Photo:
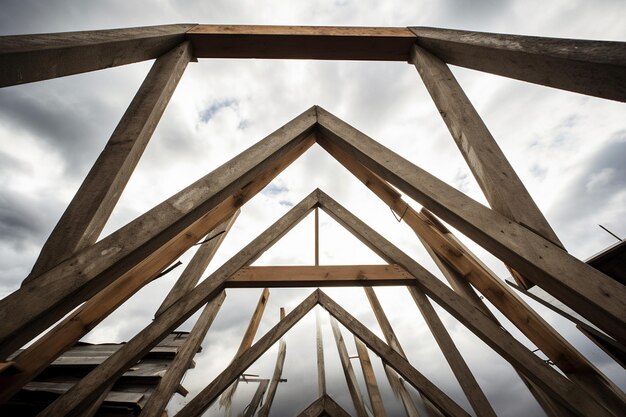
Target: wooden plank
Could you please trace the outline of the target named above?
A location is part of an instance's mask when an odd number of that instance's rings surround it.
[[[161,314],[184,294],[188,293],[198,282],[225,238],[232,227],[240,212],[239,208],[231,217],[212,230],[211,234],[214,238],[207,237],[209,241],[202,243],[172,288],[155,314],[156,317]]]
[[[446,64],[438,58],[422,48],[415,46],[411,61],[415,66],[450,132],[490,205],[493,209],[508,218],[526,227],[560,247],[562,244],[526,189],[469,99]],[[533,276],[522,277],[517,274],[512,274],[527,288],[533,285]]]
[[[451,399],[408,363],[403,357],[377,337],[355,318],[337,304],[319,289],[319,303],[323,307],[337,320],[341,323],[352,333],[362,341],[385,362],[392,366],[396,372],[400,373],[408,382],[421,392],[442,410],[447,416],[463,416],[468,417],[469,415]]]
[[[284,363],[286,355],[286,344],[282,338],[279,342],[279,349],[274,371],[269,388],[267,394],[265,398],[265,403],[259,411],[258,416],[261,417],[268,417],[272,406],[276,391],[282,375]]]
[[[219,204],[228,202],[235,210],[256,194],[258,183],[267,183],[295,159],[311,146],[314,140],[310,134],[315,124],[315,109],[311,108],[239,155],[102,240],[83,250],[0,301],[0,347],[6,351],[5,344],[21,346],[79,304],[134,267],[141,267],[142,262],[151,265],[167,260],[158,250],[184,232],[186,228]]]
[[[447,63],[533,83],[613,100],[626,101],[626,43],[622,42],[564,39],[489,33],[422,27],[409,27],[417,36],[417,43]]]
[[[57,417],[67,415],[86,406],[99,395],[102,390],[125,371],[202,306],[215,297],[222,288],[225,280],[240,268],[253,262],[268,248],[290,230],[317,205],[317,194],[313,192],[303,200],[202,282],[168,309],[168,313],[155,318],[152,322],[104,362],[85,377],[64,395],[60,397],[41,413],[41,417]],[[216,395],[222,392],[225,386]]]
[[[321,396],[308,406],[301,412],[296,417],[319,417],[324,411],[324,398],[325,397]]]
[[[336,220],[385,260],[402,266],[416,278],[416,282],[426,294],[437,302],[454,317],[480,338],[523,374],[533,379],[542,390],[553,396],[577,415],[613,415],[586,392],[560,374],[538,358],[519,342],[486,317],[483,312],[472,305],[445,285],[404,253],[325,194],[318,190],[319,207]]]
[[[37,81],[112,67],[157,58],[186,40],[184,33],[196,25],[189,24],[155,26],[93,31],[7,36],[0,37],[0,87]]]
[[[186,37],[192,42],[196,56],[200,58],[249,58],[272,59],[316,59],[333,60],[408,61],[410,49],[415,40],[415,36],[408,28],[392,27],[385,28],[377,27],[270,26],[214,25],[199,25],[187,32]]]
[[[386,315],[374,290],[370,287],[364,287],[364,290],[377,321],[385,339],[388,345],[401,356],[405,359],[407,359],[406,355]],[[399,376],[395,371],[384,364],[387,377],[395,394],[400,397],[408,417],[419,417],[419,414],[411,396],[402,383]],[[433,404],[418,391],[418,394],[424,402],[427,409],[428,414],[435,417],[440,414]]]
[[[250,404],[246,408],[243,417],[253,417],[267,389],[269,383],[269,379],[264,379],[259,382],[259,386],[258,386],[252,399]]]
[[[421,212],[416,211],[405,202],[397,191],[385,181],[350,157],[333,143],[323,141],[323,146],[343,165],[404,220],[427,246],[427,250],[434,252],[434,259],[455,290],[469,300],[480,301],[467,281],[475,285],[491,303],[495,306],[558,366],[567,373],[572,372],[583,372],[596,375],[595,381],[584,379],[582,383],[592,391],[605,391],[604,396],[621,397],[620,390],[594,367],[564,339],[540,316],[510,291],[506,285],[496,276],[435,217],[423,208]],[[482,302],[474,302],[485,314],[496,320]],[[541,391],[536,388],[533,393]]]
[[[626,341],[626,288],[570,255],[555,245],[522,226],[489,209],[394,153],[317,106],[319,136],[317,142],[332,141],[368,168],[418,201],[438,216],[524,275],[532,275],[536,283],[619,341]]]
[[[157,59],[101,153],[44,245],[29,275],[22,284],[29,282],[79,251],[95,243],[111,214],[146,147],[170,99],[192,56],[192,51],[190,43],[185,41]]]
[[[321,322],[320,313],[319,309],[316,309],[316,356],[317,362],[318,384],[318,390],[320,397],[326,394],[326,387],[325,366],[324,353],[323,338],[321,328]]]
[[[338,351],[340,360],[352,401],[356,411],[357,417],[368,417],[368,413],[367,413],[354,371],[351,364],[349,355],[346,348],[337,320],[331,316],[330,321]]]
[[[262,292],[258,302],[252,315],[250,321],[241,341],[238,349],[234,356],[233,360],[237,358],[251,347],[266,306],[269,298],[269,291],[266,287]],[[221,409],[223,407],[230,411],[232,399],[236,391],[238,384],[238,379],[236,379],[232,385],[225,390],[221,397],[219,403]]]
[[[413,277],[397,265],[334,265],[332,266],[256,266],[244,267],[227,280],[226,286],[233,288],[270,287],[307,287],[340,286],[412,285],[414,281]]]
[[[175,358],[169,365],[152,395],[148,399],[141,412],[141,417],[158,417],[162,415],[163,411],[177,389],[185,373],[189,368],[193,359],[200,345],[204,339],[224,300],[226,295],[224,290],[217,297],[207,304],[191,331],[189,337]]]
[[[6,388],[0,394],[0,401],[10,398],[22,386],[41,372],[53,361],[66,350],[71,348],[75,343],[141,288],[152,281],[154,276],[160,272],[155,265],[147,265],[146,269],[138,268],[131,274],[127,274],[123,280],[117,280],[102,290],[23,351],[14,359],[22,369],[21,373],[6,379],[0,377],[0,384]],[[191,226],[186,232],[174,240],[174,248],[184,247],[188,248],[222,221],[221,217],[212,210]],[[164,256],[166,252],[160,251]]]
[[[236,359],[221,373],[178,412],[176,417],[193,417],[200,416],[226,388],[232,384],[239,376],[276,342],[317,304],[319,292],[315,291],[293,310],[289,314],[262,337],[249,349]]]
[[[89,407],[81,412],[77,417],[93,417],[97,413],[111,390],[113,385],[108,386],[93,403],[89,405]]]
[[[477,416],[496,416],[495,412],[462,356],[461,355],[444,325],[426,296],[419,288],[413,286],[407,288],[419,309],[456,378]]]
[[[380,392],[378,386],[367,348],[356,336],[354,339],[359,359],[366,384],[366,388],[369,396],[371,407],[372,405],[372,411],[375,417],[386,417],[386,413]]]
[[[316,266],[319,266],[319,211],[316,207],[315,212],[315,219],[314,234],[315,256],[314,261]]]

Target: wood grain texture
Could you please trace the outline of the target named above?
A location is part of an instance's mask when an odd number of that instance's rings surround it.
[[[391,61],[408,61],[410,49],[416,37],[408,28],[340,27],[272,26],[251,26],[199,25],[187,32],[186,37],[192,42],[196,56],[200,58],[249,58],[272,59],[305,59]]]
[[[551,38],[465,31],[424,27],[409,27],[417,37],[417,43],[447,63],[520,80],[584,94],[619,101],[626,101],[626,42],[620,42]]]
[[[372,408],[372,411],[375,417],[386,417],[386,413],[376,378],[369,355],[367,348],[356,336],[354,339],[357,352],[366,384],[366,387]]]
[[[562,249],[524,227],[489,209],[386,148],[324,110],[317,107],[319,141],[332,141],[346,152],[351,154],[361,163],[378,175],[403,191],[448,223],[482,246],[505,263],[523,274],[533,275],[536,283],[619,341],[626,341],[626,288],[598,271],[570,255]]]
[[[86,248],[0,301],[0,345],[13,344],[18,337],[23,344],[82,302],[121,276],[144,263],[153,265],[168,259],[158,252],[164,246],[210,210],[229,199],[233,209],[237,209],[259,191],[256,187],[259,183],[268,183],[283,169],[312,145],[311,131],[315,124],[315,109],[310,109],[253,146],[102,240]],[[179,256],[181,252],[172,255]]]
[[[226,281],[226,286],[232,288],[271,287],[308,287],[347,286],[412,285],[414,281],[413,277],[397,265],[335,265],[331,266],[255,266],[245,267],[241,269]]]
[[[168,310],[168,314],[164,314],[156,318],[139,333],[63,395],[56,400],[41,413],[40,417],[56,417],[70,415],[77,410],[85,407],[98,396],[100,392],[173,330],[181,324],[203,305],[213,299],[223,287],[224,281],[240,268],[251,263],[292,228],[314,208],[317,203],[317,193],[312,193],[282,217],[191,291],[176,302]]]
[[[267,417],[269,416],[274,399],[279,383],[281,379],[284,364],[286,356],[286,343],[282,340],[280,340],[279,349],[275,366],[271,381],[265,400],[265,404],[261,408],[258,413],[258,417]]]
[[[416,278],[417,283],[427,295],[433,299],[522,373],[535,380],[541,389],[553,396],[577,415],[583,416],[589,413],[608,416],[613,415],[604,406],[599,404],[592,396],[551,368],[533,354],[524,346],[486,317],[482,311],[476,308],[445,285],[404,253],[325,194],[318,190],[319,207],[345,227],[367,246],[389,262],[401,265]]]
[[[157,58],[161,56],[185,40],[185,32],[192,28],[194,24],[169,25],[90,31],[10,36],[0,37],[0,87],[37,81],[86,72]]]

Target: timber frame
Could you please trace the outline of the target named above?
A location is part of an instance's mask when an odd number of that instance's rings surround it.
[[[50,236],[22,287],[0,301],[0,404],[5,402],[136,292],[157,277],[182,254],[200,241],[200,248],[156,313],[154,321],[39,414],[54,417],[95,411],[116,379],[195,312],[204,308],[185,344],[140,415],[160,416],[187,369],[225,299],[227,288],[265,288],[237,355],[223,372],[176,414],[182,417],[200,416],[226,389],[234,390],[243,372],[317,304],[328,311],[357,416],[367,417],[364,397],[359,391],[338,323],[354,335],[372,410],[377,417],[386,416],[367,348],[383,361],[390,384],[410,417],[418,412],[400,377],[419,391],[430,417],[470,415],[410,364],[371,287],[389,285],[407,287],[477,416],[496,414],[430,302],[436,302],[512,365],[548,416],[620,416],[626,408],[626,395],[494,274],[442,224],[441,219],[500,259],[523,289],[537,285],[581,315],[617,347],[626,345],[626,287],[567,253],[449,69],[450,64],[592,96],[626,102],[626,43],[546,38],[427,28],[244,26],[182,24],[123,29],[0,37],[0,88],[153,59],[154,64],[94,166]],[[414,65],[491,207],[482,205],[413,164],[320,107],[312,107],[248,149],[105,238],[99,237],[188,64],[202,58],[247,58],[403,61]],[[414,231],[452,287],[446,285],[322,191],[314,191],[207,278],[199,280],[245,204],[316,142],[395,212]],[[386,261],[388,265],[319,266],[318,210],[323,210]],[[251,266],[254,261],[313,210],[316,218],[314,266]],[[311,287],[317,289],[253,345],[253,340],[271,287]],[[387,342],[381,340],[318,288],[324,286],[363,286]],[[318,327],[319,398],[298,415],[350,415],[327,395],[322,347]],[[474,291],[480,292],[560,369],[553,369],[507,333]],[[269,391],[258,415],[268,416],[286,356],[283,342],[272,381],[262,380],[247,415],[252,415]],[[398,189],[425,207],[419,212],[404,201]],[[11,355],[54,325],[46,334],[16,356]]]

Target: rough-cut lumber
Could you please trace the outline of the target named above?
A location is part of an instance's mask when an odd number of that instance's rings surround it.
[[[60,397],[41,413],[41,417],[57,417],[65,415],[71,415],[74,411],[85,407],[98,396],[100,392],[160,341],[201,307],[217,295],[226,279],[243,266],[249,265],[307,215],[317,204],[317,193],[314,192],[298,204],[202,282],[168,309],[168,314],[161,315],[85,377],[64,395]]]
[[[329,396],[325,394],[323,401],[323,412],[327,414],[328,416],[333,417],[350,417],[350,414],[337,403]]]
[[[401,268],[396,265],[336,265],[332,266],[256,266],[244,267],[226,281],[226,286],[231,288],[272,287],[312,287],[335,286],[345,286],[414,285],[414,278]]]
[[[376,379],[367,348],[359,339],[355,337],[354,340],[365,381],[367,390],[372,408],[372,411],[375,417],[386,417],[386,413]]]
[[[210,210],[222,203],[231,205],[231,212],[238,208],[258,192],[256,186],[260,183],[266,184],[310,146],[314,139],[310,134],[315,124],[315,109],[311,108],[247,150],[102,240],[71,257],[0,301],[0,346],[6,350],[4,344],[21,346],[83,301],[128,271],[143,264],[156,265],[167,260],[159,250]],[[175,257],[185,251],[181,249],[174,253]]]
[[[409,27],[411,31],[417,35],[417,43],[447,63],[472,69],[543,85],[594,96],[626,102],[626,43],[622,42],[562,39],[478,32],[422,27]]]
[[[249,349],[236,359],[221,373],[176,414],[177,417],[195,417],[200,416],[225,389],[229,386],[251,365],[316,305],[318,300],[318,292],[316,291],[309,296],[283,319],[262,337]]]
[[[269,379],[262,379],[259,383],[259,385],[250,403],[246,408],[243,417],[253,417],[267,389],[269,383]]]
[[[452,315],[522,373],[534,379],[540,388],[556,398],[576,414],[582,416],[592,414],[608,416],[613,415],[586,392],[554,370],[538,358],[519,342],[486,317],[483,313],[453,291],[404,253],[325,194],[318,190],[319,207],[341,224],[367,246],[384,259],[391,263],[396,263],[412,274],[423,291],[437,302]]]
[[[141,412],[140,417],[160,417],[176,390],[186,371],[189,369],[194,357],[217,314],[226,296],[226,292],[222,291],[211,303],[207,304],[191,331],[188,338],[166,370],[155,390],[148,399]]]
[[[373,288],[368,287],[364,287],[364,290],[377,321],[385,339],[388,345],[405,359],[407,359],[406,355],[387,317]],[[398,374],[386,364],[384,363],[386,373],[391,386],[395,394],[399,396],[402,402],[408,417],[419,417],[419,414],[411,396],[402,383]],[[429,414],[433,417],[437,416],[439,413],[428,399],[424,398],[422,394],[418,393],[423,400]]]
[[[329,396],[324,393],[322,396],[312,403],[304,410],[297,415],[297,417],[350,417],[350,414],[346,411]]]
[[[408,382],[421,392],[448,416],[461,416],[468,417],[469,415],[451,399],[424,376],[413,367],[399,354],[371,332],[361,323],[320,290],[318,290],[320,305],[326,309],[333,317],[347,328],[351,333],[362,341],[386,363],[393,367],[393,369],[403,376]]]
[[[186,37],[192,42],[195,55],[199,58],[250,58],[273,59],[316,59],[333,60],[408,61],[410,49],[416,38],[414,34],[406,28],[392,27],[388,28],[366,27],[339,27],[273,26],[199,25],[187,32]]]
[[[426,295],[417,287],[412,286],[407,288],[425,320],[449,365],[461,387],[477,416],[490,416],[495,417],[496,415],[488,400],[456,346],[444,325]]]
[[[318,386],[318,390],[320,397],[326,394],[326,385],[325,368],[324,353],[323,338],[321,328],[321,324],[320,311],[318,307],[316,310],[316,352],[317,366]]]
[[[446,64],[432,54],[418,46],[414,46],[411,59],[431,96],[436,107],[489,203],[493,209],[506,217],[532,230],[562,248],[562,244],[537,206],[471,102]],[[532,276],[531,283],[520,277],[520,281],[527,287],[532,286]]]
[[[279,350],[273,374],[271,381],[265,400],[265,404],[261,408],[258,413],[258,417],[268,417],[273,403],[277,388],[281,378],[283,370],[284,363],[286,355],[286,343],[282,340],[280,340],[279,345]],[[281,320],[285,318],[282,316]]]
[[[167,25],[107,30],[27,35],[6,36],[0,37],[0,87],[42,80],[80,73],[157,58],[161,56],[185,40],[185,34],[194,24]]]
[[[363,397],[358,384],[350,359],[342,334],[336,319],[331,316],[330,321],[343,371],[352,401],[356,411],[357,417],[368,417],[363,400]]]
[[[372,171],[400,189],[520,273],[533,276],[536,283],[619,341],[626,342],[626,288],[593,268],[580,261],[547,240],[479,203],[401,157],[319,107],[317,107],[319,142],[332,141]]]
[[[132,101],[106,145],[44,245],[29,276],[23,282],[34,279],[80,250],[95,243],[111,214],[152,135],[187,65],[192,58],[192,52],[190,43],[185,41],[157,59]]]
[[[156,317],[161,314],[182,296],[194,288],[198,282],[225,238],[232,227],[240,212],[239,208],[229,219],[223,222],[209,233],[212,236],[207,236],[208,241],[202,243],[168,294],[155,314]]]
[[[0,377],[0,385],[4,388],[0,393],[0,403],[8,399],[14,394],[26,383],[31,380],[42,371],[63,352],[71,347],[81,338],[142,287],[151,282],[158,271],[151,271],[137,270],[136,273],[127,275],[124,280],[117,280],[101,291],[81,306],[13,359],[20,368],[22,372],[7,378]],[[192,245],[220,222],[220,215],[216,216],[214,209],[202,217],[202,222],[196,222],[187,232],[176,239],[176,246],[183,245],[188,248]],[[190,270],[186,269],[181,276],[182,280],[191,279],[188,274],[193,273],[197,275],[196,282],[203,270]],[[191,264],[198,264],[200,256],[203,258],[213,253],[198,251],[192,259]]]

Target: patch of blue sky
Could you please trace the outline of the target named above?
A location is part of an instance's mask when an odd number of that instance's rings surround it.
[[[200,121],[204,123],[208,123],[219,111],[225,108],[231,107],[232,108],[237,106],[238,104],[237,100],[233,99],[223,99],[214,102],[209,106],[203,110],[199,113]]]
[[[289,191],[289,190],[286,186],[282,185],[278,185],[273,183],[270,183],[261,193],[270,196],[275,196],[282,193]]]

